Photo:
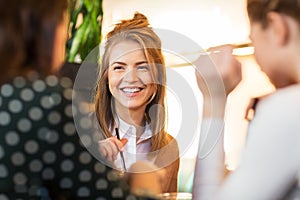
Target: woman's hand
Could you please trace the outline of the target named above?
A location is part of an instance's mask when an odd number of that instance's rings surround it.
[[[202,55],[196,60],[194,64],[196,67],[196,75],[198,86],[206,99],[206,97],[213,98],[217,98],[221,97],[222,98],[226,98],[229,93],[235,88],[240,81],[242,77],[241,76],[241,65],[239,61],[232,55],[233,47],[230,45],[224,45],[222,46],[214,47],[209,49],[207,55]]]
[[[116,136],[112,136],[104,140],[100,140],[99,142],[99,146],[100,154],[108,160],[106,161],[112,162],[117,159],[117,156],[120,151],[124,151],[124,146],[127,142],[128,140],[125,138],[118,140]]]
[[[200,89],[203,96],[204,107],[203,108],[203,118],[222,118],[224,117],[227,98],[228,94],[236,87],[242,78],[241,73],[241,64],[232,54],[233,49],[231,45],[224,45],[218,47],[210,48],[207,55],[202,55],[196,60],[194,64],[196,67],[195,72],[199,89]]]

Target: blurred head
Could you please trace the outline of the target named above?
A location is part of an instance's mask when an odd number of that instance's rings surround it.
[[[145,117],[151,122],[151,129],[154,134],[164,130],[165,122],[165,113],[160,111],[165,109],[165,94],[166,74],[164,60],[161,49],[161,40],[149,25],[147,18],[143,15],[137,12],[132,19],[124,20],[117,24],[113,30],[107,34],[106,42],[104,48],[104,53],[101,59],[99,73],[97,89],[95,101],[96,113],[101,128],[107,136],[111,136],[109,130],[109,126],[114,124],[113,118],[115,110],[114,111],[115,100],[112,94],[111,80],[109,79],[111,64],[118,59],[125,59],[125,57],[131,58],[132,54],[145,61],[138,70],[144,70],[147,65],[148,74],[152,80],[149,82],[153,87],[149,90],[146,101]],[[130,78],[133,74],[127,73],[123,78]],[[146,78],[139,77],[140,81],[147,82]],[[119,56],[114,56],[118,50]],[[124,48],[124,53],[119,51]],[[137,71],[138,73],[142,71]]]
[[[259,64],[261,68],[268,76],[271,82],[278,88],[299,82],[296,71],[300,71],[297,68],[298,57],[300,50],[300,0],[247,0],[247,9],[251,27],[251,31],[250,36],[255,50],[254,55],[258,64]]]
[[[0,0],[0,67],[1,81],[25,73],[30,70],[35,70],[41,73],[47,74],[53,72],[55,68],[59,66],[63,60],[65,41],[67,38],[66,31],[66,12],[68,4],[68,0],[45,0],[41,1],[37,0],[21,0],[23,1],[12,0],[8,1]]]
[[[268,27],[268,19],[267,14],[272,11],[287,15],[294,18],[300,25],[300,1],[298,0],[248,0],[247,3],[247,9],[249,18],[252,23],[255,22],[262,23],[260,24],[264,27]]]

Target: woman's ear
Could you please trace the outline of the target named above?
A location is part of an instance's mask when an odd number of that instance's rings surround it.
[[[277,43],[276,44],[281,46],[287,44],[290,36],[290,32],[289,27],[286,20],[284,16],[276,12],[269,12],[267,15],[268,23],[268,27],[270,31],[269,34],[271,34],[272,38],[273,41]]]

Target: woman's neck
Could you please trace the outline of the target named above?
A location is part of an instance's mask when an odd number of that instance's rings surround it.
[[[126,108],[116,108],[116,112],[118,116],[119,117],[125,122],[135,127],[137,132],[137,136],[141,135],[143,133],[145,126],[145,108],[138,109],[134,110]]]

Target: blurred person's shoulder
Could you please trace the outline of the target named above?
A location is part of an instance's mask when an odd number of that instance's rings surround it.
[[[67,89],[72,89],[73,87],[73,80],[70,78],[65,76],[50,74],[52,75],[42,75],[35,71],[32,71],[22,76],[17,76],[11,80],[8,81],[0,86],[1,88],[1,95],[5,97],[9,97],[26,88],[32,89],[32,92],[38,94],[42,94],[47,93],[53,91],[63,91]],[[26,98],[23,100],[26,101]]]
[[[270,94],[263,97],[259,99],[259,103],[263,105],[267,108],[270,107],[279,106],[277,107],[286,109],[291,108],[300,109],[300,103],[299,105],[300,97],[300,84],[294,84],[296,85],[292,85],[282,88],[278,89]]]
[[[56,116],[59,114],[61,118],[67,117],[72,119],[71,103],[72,105],[72,94],[73,82],[70,78],[53,75],[42,76],[37,72],[33,71],[24,76],[18,76],[0,86],[0,102],[1,112],[3,116],[0,123],[2,127],[18,125],[13,119],[17,119],[22,118],[27,119],[33,123],[38,122],[45,121],[45,117],[52,113],[53,110],[57,111]],[[67,109],[69,105],[70,109]]]
[[[255,100],[248,109],[255,111],[253,113],[254,119],[250,121],[256,122],[260,122],[266,124],[268,120],[271,124],[282,125],[282,122],[292,123],[292,122],[299,125],[298,120],[300,117],[300,84],[291,85],[283,88],[278,89],[268,94],[261,97],[255,98]],[[281,123],[276,124],[275,121]]]

